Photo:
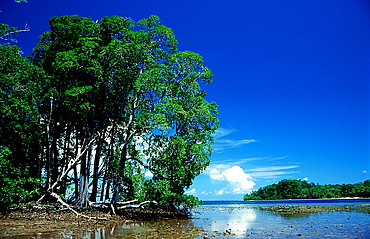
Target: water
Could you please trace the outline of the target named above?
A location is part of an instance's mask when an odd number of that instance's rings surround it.
[[[307,206],[342,206],[342,207],[365,204],[370,204],[370,199],[334,199],[332,200],[291,200],[269,201],[207,201],[201,206],[194,209],[192,219],[188,220],[172,220],[156,222],[147,222],[117,225],[115,227],[105,228],[89,232],[82,232],[72,238],[79,238],[83,236],[96,239],[111,238],[222,238],[328,238],[370,238],[370,214],[359,212],[325,212],[292,214],[286,215],[259,209],[256,207],[263,206],[296,205]]]
[[[196,238],[206,237],[239,238],[322,238],[326,237],[335,238],[370,238],[370,214],[357,212],[329,212],[311,213],[289,214],[289,215],[257,209],[256,207],[261,206],[295,205],[308,206],[336,206],[369,204],[370,200],[316,200],[312,201],[300,200],[289,200],[285,201],[250,201],[246,202],[242,201],[229,201],[217,202],[215,201],[205,202],[203,206],[195,210],[196,219],[193,219],[194,226],[202,228],[205,232]]]
[[[202,205],[241,205],[239,204],[258,206],[267,204],[270,205],[274,206],[279,205],[314,205],[318,206],[343,205],[370,204],[370,199],[319,199],[299,200],[294,199],[292,200],[264,200],[234,201],[226,201],[228,200],[220,201],[204,201]]]
[[[166,220],[147,222],[141,222],[121,224],[114,224],[96,229],[92,229],[88,228],[82,231],[73,231],[67,230],[61,233],[60,238],[82,238],[93,239],[128,238],[195,238],[199,239],[208,238],[321,238],[370,238],[370,213],[349,211],[337,212],[322,212],[308,213],[280,214],[276,212],[263,210],[258,208],[260,206],[299,205],[304,206],[340,206],[344,208],[362,204],[370,205],[370,199],[358,199],[354,200],[346,199],[340,200],[297,200],[275,201],[206,201],[203,205],[192,210],[192,218],[188,220]],[[49,238],[45,235],[40,234],[34,238]]]

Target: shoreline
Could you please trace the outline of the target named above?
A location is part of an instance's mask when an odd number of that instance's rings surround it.
[[[304,201],[325,200],[331,201],[329,200],[370,200],[370,198],[353,197],[345,197],[341,198],[330,198],[314,199],[275,199],[263,200],[265,199],[259,200],[242,200],[245,201],[287,201],[300,200]]]
[[[233,201],[237,202],[237,201],[241,202],[246,201],[280,201],[297,200],[334,200],[369,200],[370,202],[370,198],[356,197],[343,197],[341,198],[325,198],[319,199],[321,198],[315,199],[270,199],[252,200],[242,200],[244,199],[236,200],[230,199],[220,200],[214,199],[216,200],[201,200],[204,202],[229,202]]]
[[[251,204],[249,205],[258,204],[267,204],[280,203],[284,204],[295,203],[299,204],[300,203],[310,203],[314,204],[327,203],[361,203],[370,204],[370,198],[361,198],[353,197],[351,198],[336,198],[314,199],[287,199],[265,200],[225,200],[203,201],[202,205],[214,205],[223,204],[227,205],[242,204],[246,205]]]
[[[185,221],[190,222],[192,219],[177,219],[165,220],[165,218],[157,220],[151,219],[147,221],[139,220],[132,220],[128,219],[123,216],[114,216],[104,212],[93,210],[80,212],[91,217],[100,217],[108,218],[108,221],[94,220],[90,220],[86,218],[78,217],[72,212],[68,210],[61,210],[57,208],[54,210],[40,210],[22,207],[9,213],[0,217],[0,238],[39,238],[40,236],[52,238],[61,238],[69,232],[77,233],[82,231],[93,230],[100,228],[113,228],[118,225],[131,224],[141,225],[156,221],[160,223],[165,223]],[[343,205],[325,206],[290,205],[270,206],[251,206],[256,209],[282,215],[306,214],[322,212],[351,212],[366,213],[370,214],[370,204],[363,204],[349,205],[341,204]],[[203,229],[179,227],[172,225],[164,227],[167,231],[179,230],[190,235],[195,235]],[[152,230],[150,225],[150,228],[144,228],[141,230]],[[178,222],[174,224],[181,225]],[[228,205],[223,206],[228,207]]]
[[[93,230],[101,228],[113,228],[117,225],[132,224],[140,224],[147,221],[164,220],[170,219],[177,220],[186,220],[184,212],[178,211],[165,210],[162,208],[127,208],[122,210],[119,215],[112,215],[108,212],[96,209],[76,209],[77,212],[88,217],[82,217],[77,215],[73,212],[57,204],[50,204],[40,205],[26,204],[13,209],[6,213],[0,215],[0,238],[40,238],[40,236],[48,238],[71,238],[65,236],[71,232],[75,233],[87,230]],[[98,220],[103,218],[107,220]]]

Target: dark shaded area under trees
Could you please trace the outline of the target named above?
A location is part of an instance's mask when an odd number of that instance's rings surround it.
[[[203,65],[202,56],[189,51],[179,52],[173,31],[161,24],[158,17],[154,16],[135,22],[129,18],[115,16],[105,17],[99,21],[93,21],[89,18],[77,16],[62,16],[50,18],[50,31],[45,32],[29,57],[23,57],[18,46],[5,42],[0,45],[0,205],[3,209],[20,202],[27,202],[41,198],[45,201],[62,200],[77,207],[88,207],[95,201],[108,202],[117,209],[119,201],[137,200],[137,202],[156,201],[158,205],[193,206],[199,203],[199,199],[183,194],[192,183],[193,179],[209,165],[214,133],[218,126],[217,105],[204,99],[206,94],[200,87],[200,83],[209,84],[212,80],[212,72]],[[3,36],[17,29],[1,24],[0,32]]]
[[[263,187],[244,196],[244,200],[268,200],[291,199],[313,199],[336,198],[357,197],[366,198],[370,198],[370,180],[367,180],[362,183],[350,184],[322,185],[313,183],[309,183],[303,180],[286,180],[286,179],[279,182],[280,183],[273,184]]]

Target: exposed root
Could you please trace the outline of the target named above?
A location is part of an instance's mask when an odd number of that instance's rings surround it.
[[[98,205],[104,205],[105,208],[111,208],[111,212],[113,215],[117,215],[117,210],[123,210],[133,208],[139,208],[143,209],[145,205],[152,204],[157,204],[157,202],[155,201],[145,201],[138,204],[136,203],[140,202],[137,199],[123,202],[116,202],[119,207],[115,207],[111,202],[103,201],[93,202],[89,202],[89,206],[95,207]],[[58,203],[62,205],[65,208],[57,210],[58,211],[70,210],[72,212],[79,217],[96,220],[108,220],[107,218],[97,217],[91,217],[80,213],[75,210],[72,206],[67,203],[57,194],[53,192],[49,192],[50,195],[56,199]],[[36,209],[44,209],[43,207],[36,205],[31,206]],[[41,203],[41,199],[43,199],[45,195],[35,203]]]
[[[132,208],[143,208],[144,205],[152,203],[154,204],[158,204],[157,203],[156,201],[144,201],[137,205],[132,205],[122,206],[117,209]]]
[[[79,213],[70,206],[70,205],[63,201],[63,200],[60,196],[53,192],[51,192],[50,195],[57,199],[58,202],[64,206],[69,210],[71,211],[79,217],[88,218],[86,219],[92,220],[90,219],[99,220],[109,220],[106,218],[94,217],[90,217]]]

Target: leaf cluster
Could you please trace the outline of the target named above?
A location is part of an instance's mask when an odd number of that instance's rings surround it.
[[[27,176],[28,168],[21,168],[17,163],[12,160],[12,152],[7,148],[3,146],[0,146],[0,206],[0,210],[3,211],[7,208],[15,204],[28,201],[40,194],[39,188],[40,180],[32,177]]]
[[[76,205],[85,206],[89,196],[95,201],[99,188],[101,196],[113,201],[138,199],[158,201],[162,205],[168,204],[193,206],[198,202],[194,197],[184,195],[185,190],[192,184],[193,179],[209,165],[214,133],[218,126],[217,105],[205,99],[206,92],[201,89],[201,83],[212,83],[212,72],[204,65],[201,55],[189,51],[179,52],[173,30],[161,24],[159,17],[154,16],[135,22],[131,18],[117,16],[105,17],[99,21],[93,21],[89,18],[73,15],[50,18],[50,30],[43,33],[28,60],[20,55],[19,47],[4,44],[0,46],[0,103],[1,117],[0,134],[10,136],[1,138],[0,144],[12,152],[3,164],[10,167],[17,159],[25,170],[24,178],[32,174],[35,178],[43,180],[44,191],[64,195],[67,200],[74,200]],[[69,197],[67,188],[75,191],[74,195]],[[9,26],[3,26],[5,35]],[[144,176],[149,171],[153,177]],[[88,183],[92,175],[93,185]]]

